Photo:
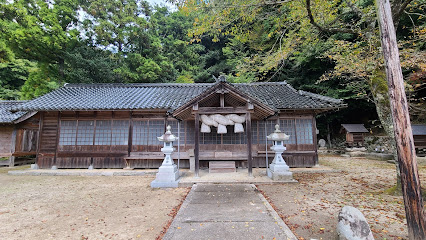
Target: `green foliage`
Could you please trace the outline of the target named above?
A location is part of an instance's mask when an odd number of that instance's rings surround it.
[[[82,8],[90,17],[85,19],[83,23],[86,31],[85,33],[88,38],[94,40],[95,45],[102,46],[105,48],[112,48],[120,54],[124,52],[129,52],[138,47],[137,45],[145,44],[141,39],[147,38],[146,34],[149,24],[146,19],[151,14],[151,8],[145,1],[135,0],[122,1],[118,0],[94,0]]]
[[[106,83],[121,82],[120,77],[112,70],[117,67],[117,62],[111,57],[111,53],[92,46],[82,45],[74,48],[64,53],[65,64],[64,75],[65,82],[70,83]]]
[[[74,83],[99,83],[178,82],[182,83],[201,82],[214,82],[213,76],[224,74],[230,82],[287,81],[297,88],[337,98],[342,98],[355,105],[341,112],[344,118],[352,118],[351,113],[362,108],[368,112],[373,109],[377,91],[385,91],[386,84],[376,71],[382,68],[377,27],[375,23],[374,1],[330,1],[320,0],[279,2],[254,0],[222,0],[208,1],[190,0],[180,1],[179,11],[170,12],[166,7],[152,7],[143,0],[120,1],[116,0],[95,0],[91,1],[69,0],[50,1],[44,0],[18,0],[14,1],[0,0],[0,99],[16,99],[19,95],[24,99],[29,99],[51,90],[65,82]],[[417,0],[408,5],[398,25],[398,37],[401,48],[401,61],[407,81],[407,87],[415,98],[421,99],[422,80],[426,67],[426,31],[424,14],[425,0]],[[306,6],[309,1],[312,20]],[[418,100],[416,107],[421,109],[423,105]],[[336,116],[331,122],[341,121]]]
[[[27,60],[21,59],[17,59],[12,61],[0,63],[0,99],[7,100],[15,100],[19,99],[20,93],[20,87],[24,84],[28,77],[30,71],[32,71],[36,68],[36,64]]]
[[[78,1],[66,0],[56,1],[54,5],[47,1],[39,0],[19,0],[13,1],[1,0],[0,9],[0,22],[1,38],[7,41],[8,47],[14,51],[16,57],[39,61],[45,63],[57,63],[61,57],[64,50],[71,39],[75,39],[79,33],[71,27],[77,20]]]
[[[12,50],[8,47],[5,40],[4,39],[0,39],[0,63],[9,62],[7,61],[12,61],[14,58],[14,54]]]
[[[22,87],[21,90],[21,100],[27,100],[35,98],[45,94],[59,87],[59,86],[56,80],[57,74],[55,70],[50,68],[48,65],[40,65],[38,69],[31,70],[28,79]]]
[[[193,77],[192,79],[192,74],[188,72],[183,72],[182,74],[177,77],[176,82],[177,83],[193,83],[194,81]]]

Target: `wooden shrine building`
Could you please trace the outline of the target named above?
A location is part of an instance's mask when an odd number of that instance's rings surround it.
[[[414,124],[410,127],[412,127],[413,138],[415,147],[416,148],[419,155],[419,156],[423,156],[425,155],[426,143],[426,125],[418,124]]]
[[[133,168],[156,168],[160,166],[164,155],[160,152],[161,144],[156,138],[163,134],[167,125],[171,125],[173,133],[179,137],[179,141],[173,144],[179,149],[173,154],[175,161],[179,158],[180,168],[189,168],[192,156],[195,160],[195,170],[207,167],[210,160],[235,160],[238,167],[247,167],[250,173],[253,167],[266,167],[265,157],[269,152],[270,162],[273,155],[267,147],[266,136],[274,131],[274,125],[279,124],[281,128],[291,138],[286,142],[287,150],[283,155],[290,167],[311,167],[317,164],[316,128],[315,115],[322,112],[345,107],[344,103],[340,100],[302,91],[297,91],[285,82],[232,84],[220,77],[216,83],[173,84],[68,84],[50,93],[16,107],[15,111],[37,111],[40,117],[39,126],[39,140],[37,150],[37,163],[40,168],[49,168],[53,166],[60,168],[124,168],[127,160]],[[245,121],[241,123],[238,133],[233,125],[211,126],[208,131],[200,132],[202,118],[213,115],[223,117],[232,114]]]
[[[21,105],[26,101],[0,101],[0,157],[8,159],[5,161],[0,161],[0,166],[6,165],[11,167],[15,165],[15,157],[34,155],[36,155],[39,123],[38,119],[39,115],[35,112],[27,112],[23,111],[13,112],[10,110]]]
[[[341,124],[342,127],[341,131],[345,133],[346,137],[346,145],[351,146],[363,146],[364,144],[364,135],[369,132],[365,127],[363,124]]]

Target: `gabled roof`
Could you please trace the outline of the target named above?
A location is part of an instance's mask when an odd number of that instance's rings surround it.
[[[341,124],[344,129],[348,132],[353,133],[368,133],[369,131],[365,128],[363,124]]]
[[[175,110],[192,99],[198,96],[216,83],[198,83],[188,84],[166,83],[164,84],[68,84],[52,92],[16,107],[15,110],[34,111],[53,111],[76,110],[130,110],[153,109],[160,109]],[[274,109],[333,109],[347,106],[341,100],[330,98],[315,94],[304,92],[299,92],[285,82],[276,82],[272,83],[253,83],[229,84],[242,93],[267,105]]]
[[[414,137],[415,136],[426,135],[426,125],[414,124],[410,127],[412,127],[412,132]]]
[[[0,101],[0,124],[5,124],[5,123],[9,124],[12,123],[25,115],[28,112],[22,111],[14,112],[10,111],[15,107],[17,107],[28,101]]]
[[[259,100],[258,98],[247,93],[237,88],[233,85],[227,82],[222,80],[213,85],[202,93],[179,107],[173,112],[174,117],[178,117],[180,113],[184,112],[184,111],[188,112],[193,105],[208,98],[210,96],[217,94],[217,91],[223,92],[227,92],[228,95],[233,95],[234,97],[242,99],[244,105],[249,102],[257,107],[255,112],[258,117],[265,118],[269,116],[274,115],[277,109],[272,105],[268,105]]]

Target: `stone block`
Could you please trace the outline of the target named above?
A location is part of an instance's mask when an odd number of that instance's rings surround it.
[[[284,172],[279,172],[273,171],[270,169],[268,169],[267,173],[268,177],[275,181],[293,181],[292,172],[288,171]]]
[[[271,163],[270,166],[270,170],[274,172],[289,172],[289,166],[285,164],[277,164]]]
[[[366,148],[364,147],[354,147],[350,148],[345,148],[345,151],[348,152],[365,152],[366,150]]]
[[[363,214],[356,208],[349,206],[344,206],[340,212],[338,217],[337,232],[339,240],[374,240],[373,236],[368,223]]]
[[[352,152],[347,152],[347,154],[351,157],[362,157],[366,156],[367,153],[365,152],[358,151],[354,151]]]
[[[326,141],[324,139],[320,139],[318,142],[318,146],[321,148],[322,147],[323,149],[326,145]]]
[[[179,181],[181,180],[171,181],[169,182],[157,181],[157,179],[151,182],[151,188],[177,188],[179,184]]]
[[[190,170],[191,172],[195,172],[195,157],[191,156],[189,158]]]

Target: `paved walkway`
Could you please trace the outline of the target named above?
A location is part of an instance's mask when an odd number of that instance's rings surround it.
[[[284,240],[288,239],[295,240],[297,239],[262,195],[253,184],[195,184],[191,190],[163,239],[165,240],[174,239],[180,240],[219,239],[245,240],[254,239],[276,239]]]

